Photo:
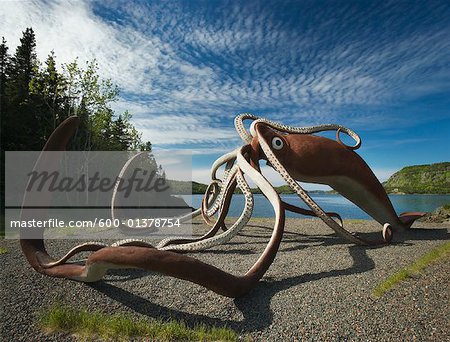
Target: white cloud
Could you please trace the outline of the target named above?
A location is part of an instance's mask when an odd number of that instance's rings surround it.
[[[165,145],[189,143],[191,144],[212,142],[219,143],[222,141],[237,140],[236,134],[233,128],[212,127],[212,119],[207,116],[183,115],[154,115],[144,118],[139,118],[135,120],[136,128],[142,132],[142,137],[144,141],[150,140],[155,145]]]
[[[188,13],[177,3],[110,3],[104,4],[81,1],[21,1],[2,3],[0,14],[0,30],[13,50],[25,28],[32,25],[36,34],[39,59],[44,60],[50,51],[54,49],[59,63],[68,63],[78,56],[81,61],[97,58],[102,78],[110,78],[121,88],[122,96],[113,108],[120,113],[127,109],[134,115],[134,124],[143,131],[143,137],[156,145],[187,144],[199,153],[208,153],[209,149],[200,146],[208,142],[214,149],[223,150],[240,142],[232,126],[233,116],[242,111],[262,112],[274,119],[297,125],[337,122],[367,129],[378,129],[395,125],[410,125],[428,119],[421,116],[393,115],[385,110],[377,110],[382,105],[396,105],[399,98],[410,100],[444,89],[450,89],[450,75],[448,71],[450,40],[448,25],[430,25],[425,31],[419,31],[414,21],[391,21],[392,33],[371,37],[367,28],[371,20],[364,11],[356,12],[348,5],[325,10],[314,10],[297,25],[276,18],[271,4],[250,3],[210,8],[214,13],[213,20],[208,20],[208,13],[200,7],[196,13]],[[101,17],[102,11],[94,11],[95,5],[108,7],[122,17]],[[376,5],[369,15],[382,17],[391,14],[390,9]],[[353,29],[346,27],[351,21]]]

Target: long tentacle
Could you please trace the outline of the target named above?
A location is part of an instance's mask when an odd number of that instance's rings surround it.
[[[231,174],[235,172],[234,166],[236,158],[236,150],[219,158],[219,160],[227,155],[227,159],[224,159],[221,165],[226,164],[225,167],[222,180],[218,180],[216,174],[218,164],[213,165],[211,175],[212,182],[218,182],[220,188],[217,196],[215,200],[212,204],[207,206],[201,207],[202,215],[204,219],[208,224],[213,225],[213,220],[210,218],[214,215],[220,210],[223,205],[223,201],[224,195],[228,188],[231,180]],[[205,191],[205,198],[207,193]],[[204,205],[205,201],[201,204]]]
[[[208,194],[208,188],[205,194],[201,206],[201,213],[203,218],[206,223],[212,226],[215,222],[210,218],[218,211],[223,211],[223,205],[225,194],[230,191],[231,184],[233,183],[233,179],[235,178],[237,170],[237,166],[235,164],[231,169],[227,170],[226,174],[224,176],[224,181],[222,181],[220,191],[216,201],[212,206],[208,208],[207,202]]]
[[[100,242],[88,242],[76,246],[73,248],[62,257],[60,259],[53,262],[44,262],[42,263],[44,268],[52,267],[66,263],[70,258],[82,252],[90,252],[99,250],[103,248],[108,247],[108,245]]]
[[[89,282],[101,279],[109,268],[140,268],[155,271],[199,284],[218,293],[226,296],[235,297],[243,295],[256,285],[273,261],[281,241],[284,224],[284,211],[279,196],[267,180],[252,168],[245,158],[240,154],[238,158],[240,166],[256,183],[270,201],[275,211],[275,226],[269,242],[261,256],[245,275],[237,276],[230,274],[193,258],[168,251],[163,251],[148,247],[123,246],[119,247],[105,247],[91,254],[84,265],[72,264],[63,264],[45,268],[42,264],[43,261],[54,261],[45,250],[43,238],[43,233],[35,240],[22,238],[21,243],[23,251],[31,265],[38,271],[47,275]],[[48,149],[55,148],[62,150],[72,133],[77,120],[72,118],[59,126],[49,140]],[[46,198],[46,203],[50,203],[50,198]],[[24,204],[28,203],[25,196]],[[44,157],[37,162],[43,162]]]
[[[118,190],[120,183],[120,179],[124,179],[123,178],[130,165],[136,160],[144,155],[148,153],[148,151],[144,151],[136,154],[127,161],[123,166],[117,178],[117,181],[114,187],[111,199],[111,216],[113,220],[116,218],[115,208],[117,200]],[[194,217],[199,215],[201,213],[194,210],[193,212],[183,215],[177,218],[180,222],[184,222],[193,218]],[[120,222],[120,228],[128,232],[133,231],[138,231],[142,232],[148,228],[141,228],[131,227]]]

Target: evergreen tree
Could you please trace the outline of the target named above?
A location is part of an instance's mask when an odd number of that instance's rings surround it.
[[[41,143],[46,141],[51,133],[56,127],[56,110],[55,105],[56,99],[54,98],[55,88],[54,82],[56,69],[55,70],[51,70],[55,58],[50,54],[46,62],[47,67],[43,70],[39,70],[35,78],[31,80],[29,86],[31,102],[32,102],[35,115],[39,118],[39,127],[36,127],[37,133],[41,141]]]
[[[20,40],[21,44],[17,48],[15,53],[11,60],[10,66],[8,72],[9,79],[6,84],[5,92],[7,97],[8,109],[4,116],[5,124],[4,134],[6,142],[5,149],[10,150],[39,150],[41,147],[41,138],[39,132],[36,128],[40,125],[38,116],[36,116],[34,107],[30,97],[30,91],[29,87],[30,83],[36,76],[38,69],[38,63],[35,50],[36,46],[34,31],[30,28],[28,28],[23,32],[23,36]]]
[[[44,122],[43,127],[43,133],[46,139],[56,127],[67,117],[67,113],[65,113],[64,103],[65,99],[64,95],[66,88],[66,82],[64,76],[57,71],[56,66],[56,59],[53,51],[52,50],[45,62],[45,69],[39,72],[38,76],[30,82],[30,92],[36,97],[39,106],[40,117]]]
[[[150,141],[146,141],[148,142],[142,143],[140,144],[139,149],[139,150],[144,151],[152,151],[152,143]]]
[[[127,128],[123,120],[121,115],[119,115],[118,119],[113,122],[112,135],[112,140],[114,144],[115,149],[120,150],[128,150],[130,146],[130,140],[127,132]]]
[[[38,63],[36,52],[35,53],[36,44],[34,32],[32,28],[28,28],[23,32],[23,36],[20,40],[21,44],[17,47],[16,52],[11,61],[11,87],[9,95],[12,101],[22,102],[29,98],[29,85],[32,79],[36,76]]]
[[[134,150],[138,149],[151,150],[151,143],[143,144],[139,133],[131,122],[131,114],[127,111],[116,118],[110,104],[118,99],[118,88],[109,80],[104,80],[100,78],[96,61],[87,62],[84,68],[79,66],[77,59],[73,62],[62,66],[64,71],[58,72],[56,58],[52,50],[41,68],[35,52],[36,46],[35,36],[32,28],[26,28],[14,55],[10,59],[7,53],[6,41],[3,39],[0,49],[1,92],[2,98],[2,147],[6,150],[40,150],[43,146],[51,133],[64,119],[71,115],[77,115],[80,119],[79,129],[69,148],[77,150]]]

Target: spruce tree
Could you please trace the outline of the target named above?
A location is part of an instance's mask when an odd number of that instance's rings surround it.
[[[23,32],[23,36],[20,40],[21,44],[17,48],[15,53],[11,60],[9,71],[9,80],[6,87],[6,95],[8,98],[8,110],[5,116],[5,136],[7,144],[5,147],[11,150],[38,150],[42,147],[39,129],[39,119],[37,116],[32,102],[30,90],[30,82],[35,78],[38,71],[38,63],[35,50],[36,46],[34,31],[29,27]]]
[[[40,136],[43,140],[45,142],[53,131],[67,116],[65,112],[64,103],[65,99],[64,95],[66,84],[65,80],[62,74],[58,73],[56,66],[56,62],[53,50],[48,56],[45,62],[45,68],[39,71],[36,78],[32,79],[29,86],[36,115],[40,118]]]

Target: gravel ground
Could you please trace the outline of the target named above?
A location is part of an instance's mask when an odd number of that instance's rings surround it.
[[[1,255],[1,290],[2,306],[0,314],[1,328],[0,341],[48,341],[75,340],[74,337],[62,335],[44,335],[35,320],[38,311],[57,301],[79,308],[95,309],[110,313],[125,312],[139,317],[167,319],[171,318],[182,319],[189,325],[200,322],[208,325],[227,326],[256,341],[290,340],[308,340],[419,341],[450,341],[450,257],[429,267],[422,276],[406,281],[380,299],[371,298],[371,292],[378,283],[397,270],[409,264],[427,251],[449,239],[449,224],[419,222],[393,244],[379,248],[366,248],[352,245],[335,236],[324,224],[315,219],[287,219],[284,238],[276,259],[259,285],[243,298],[235,299],[225,298],[194,284],[153,273],[136,270],[111,271],[103,281],[91,285],[43,276],[32,270],[21,253],[17,240],[0,240],[0,246],[8,248],[8,253]],[[200,259],[237,274],[245,272],[256,260],[264,248],[271,233],[272,223],[271,219],[252,219],[249,227],[229,243],[195,255]],[[348,222],[347,227],[355,231],[370,233],[381,228],[375,222],[356,220]],[[49,253],[60,256],[77,242],[73,240],[48,241]],[[195,225],[195,232],[206,228],[201,225]]]

